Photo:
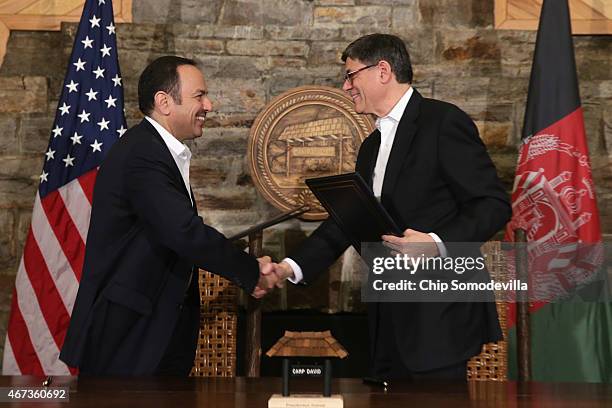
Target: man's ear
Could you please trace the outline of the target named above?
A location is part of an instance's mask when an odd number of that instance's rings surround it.
[[[384,84],[388,83],[393,77],[394,75],[391,68],[390,64],[386,61],[385,60],[381,60],[378,65],[378,73],[380,82]]]
[[[155,109],[159,111],[162,115],[168,115],[170,112],[170,107],[172,103],[171,98],[167,93],[162,91],[157,91],[154,97]]]

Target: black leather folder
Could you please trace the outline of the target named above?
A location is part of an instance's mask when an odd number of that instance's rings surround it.
[[[305,182],[329,214],[355,245],[359,245],[362,242],[376,242],[381,241],[381,236],[386,234],[390,235],[403,236],[402,232],[375,196],[370,188],[358,173],[347,173],[338,175],[306,179]]]

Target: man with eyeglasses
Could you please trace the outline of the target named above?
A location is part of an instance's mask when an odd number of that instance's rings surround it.
[[[370,185],[375,195],[400,227],[405,229],[403,237],[383,236],[383,240],[392,245],[410,247],[410,243],[428,243],[434,256],[447,256],[452,242],[483,242],[489,239],[507,223],[511,214],[511,207],[484,145],[472,120],[456,106],[441,101],[425,98],[411,85],[413,75],[409,56],[404,43],[396,35],[372,34],[357,39],[344,50],[342,56],[345,66],[343,89],[353,99],[356,112],[375,115],[377,129],[362,143],[355,168]],[[449,303],[368,303],[371,350],[371,374],[379,379],[466,379],[466,364],[471,357],[480,353],[482,344],[502,339],[494,303]],[[350,244],[346,237],[333,220],[329,219],[315,230],[303,245],[278,264],[276,273],[294,283],[312,281],[332,264]]]

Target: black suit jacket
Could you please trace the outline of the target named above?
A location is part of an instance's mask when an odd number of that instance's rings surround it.
[[[456,106],[440,101],[423,98],[415,89],[398,126],[385,174],[380,201],[400,228],[436,233],[443,242],[483,242],[489,239],[506,224],[511,215],[511,208],[506,194],[498,178],[493,164],[472,120]],[[495,304],[490,303],[389,303],[384,309],[392,323],[392,333],[382,333],[393,341],[405,367],[414,371],[426,371],[460,362],[480,352],[481,344],[501,339]],[[350,243],[334,221],[329,219],[321,224],[295,253],[289,254],[302,268],[305,282],[312,281],[342,254]],[[356,171],[371,183],[380,143],[380,132],[376,129],[361,145],[356,164]],[[374,348],[377,342],[378,308],[370,303],[370,331],[373,355],[377,354]]]
[[[155,128],[145,119],[129,131],[114,145],[100,168],[96,182],[82,278],[60,358],[70,366],[78,367],[86,361],[88,372],[97,374],[136,375],[152,374],[160,362],[186,298],[197,308],[199,301],[197,284],[197,267],[219,274],[251,293],[257,283],[259,271],[257,260],[236,248],[218,231],[206,225],[191,202],[182,178],[170,152]],[[197,313],[190,318],[196,335],[199,322]]]

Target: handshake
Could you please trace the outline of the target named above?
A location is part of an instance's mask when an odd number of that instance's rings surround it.
[[[258,258],[260,273],[258,282],[254,290],[251,295],[257,299],[261,298],[276,287],[280,288],[284,286],[285,280],[294,276],[294,272],[289,264],[285,262],[278,263],[274,263],[269,256]]]

